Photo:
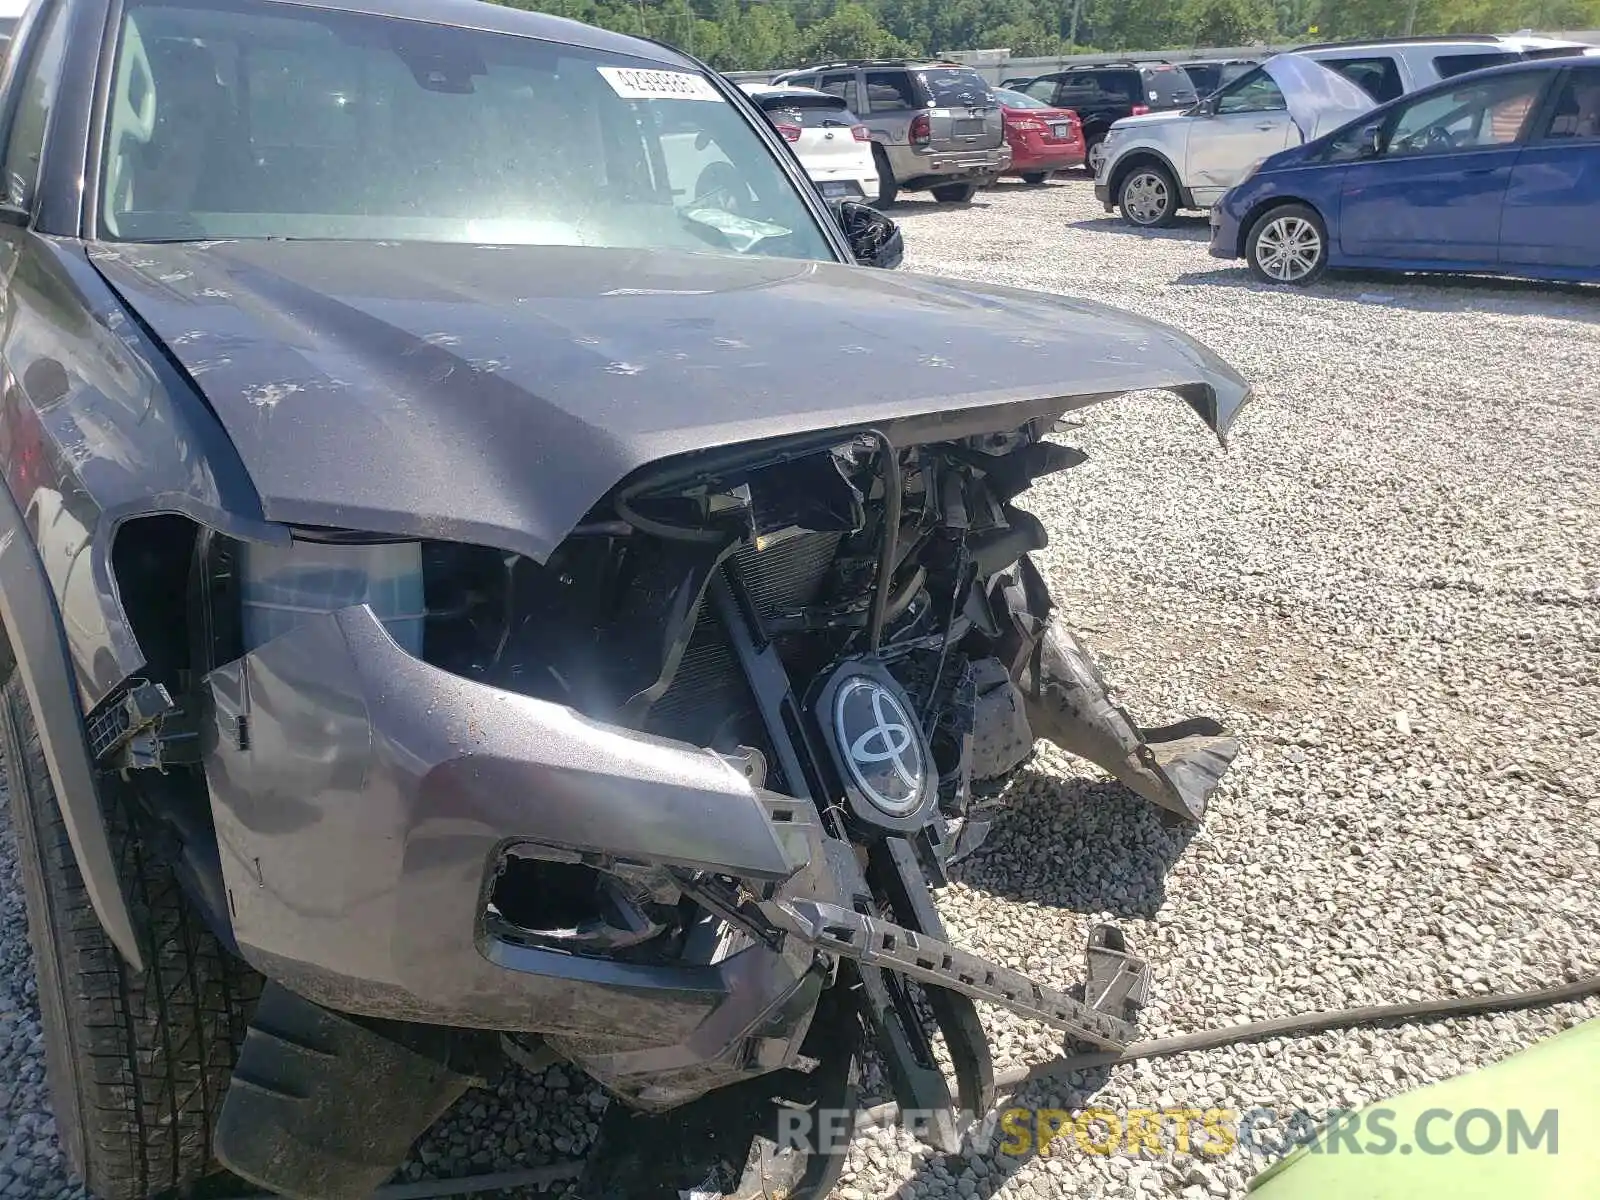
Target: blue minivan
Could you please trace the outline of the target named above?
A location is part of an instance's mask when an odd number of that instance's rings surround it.
[[[1270,283],[1309,284],[1330,267],[1480,273],[1549,280],[1600,282],[1600,58],[1579,56],[1509,64],[1458,76],[1383,105],[1324,137],[1264,158],[1212,209],[1210,253],[1217,258],[1246,260],[1255,276]]]

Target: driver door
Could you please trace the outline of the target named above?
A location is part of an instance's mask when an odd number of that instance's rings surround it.
[[[1553,73],[1528,71],[1429,91],[1391,111],[1380,126],[1376,149],[1348,166],[1344,178],[1338,227],[1341,251],[1350,257],[1454,264],[1465,268],[1494,266],[1498,260],[1501,217],[1508,185],[1521,150],[1523,131]]]
[[[1283,93],[1270,74],[1258,67],[1227,85],[1215,97],[1213,115],[1190,118],[1196,121],[1189,138],[1184,183],[1190,188],[1197,204],[1207,205],[1236,183],[1250,165],[1291,145],[1294,128]]]

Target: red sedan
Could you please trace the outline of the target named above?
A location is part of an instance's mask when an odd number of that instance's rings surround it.
[[[1010,176],[1019,176],[1029,184],[1041,184],[1052,172],[1084,165],[1086,150],[1078,114],[1073,110],[1053,107],[1025,93],[998,87],[994,92],[1002,107],[1005,139],[1013,153],[1011,165],[1003,174]]]

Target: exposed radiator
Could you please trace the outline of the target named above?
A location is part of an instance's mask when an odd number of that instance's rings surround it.
[[[755,608],[763,617],[802,608],[815,602],[844,535],[835,532],[800,535],[760,552],[747,543],[734,555],[736,567]]]
[[[724,630],[708,603],[703,606],[693,634],[668,690],[652,706],[645,726],[651,732],[707,745],[728,727],[729,719],[743,716],[747,732],[759,726],[754,699]],[[757,612],[763,616],[800,609],[816,601],[843,536],[838,532],[801,535],[760,552],[747,545],[734,556],[734,567]]]

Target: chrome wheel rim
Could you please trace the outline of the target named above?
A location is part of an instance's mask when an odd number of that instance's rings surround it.
[[[1169,187],[1165,179],[1153,172],[1140,172],[1129,179],[1123,190],[1122,203],[1125,213],[1136,223],[1142,225],[1153,224],[1164,217],[1171,199]]]
[[[1100,166],[1103,162],[1105,153],[1103,142],[1096,142],[1087,150],[1087,164],[1093,173],[1098,174]]]
[[[1323,248],[1321,235],[1309,220],[1296,216],[1285,216],[1271,220],[1256,239],[1256,257],[1261,270],[1271,278],[1284,282],[1292,282],[1305,278],[1319,264]]]

